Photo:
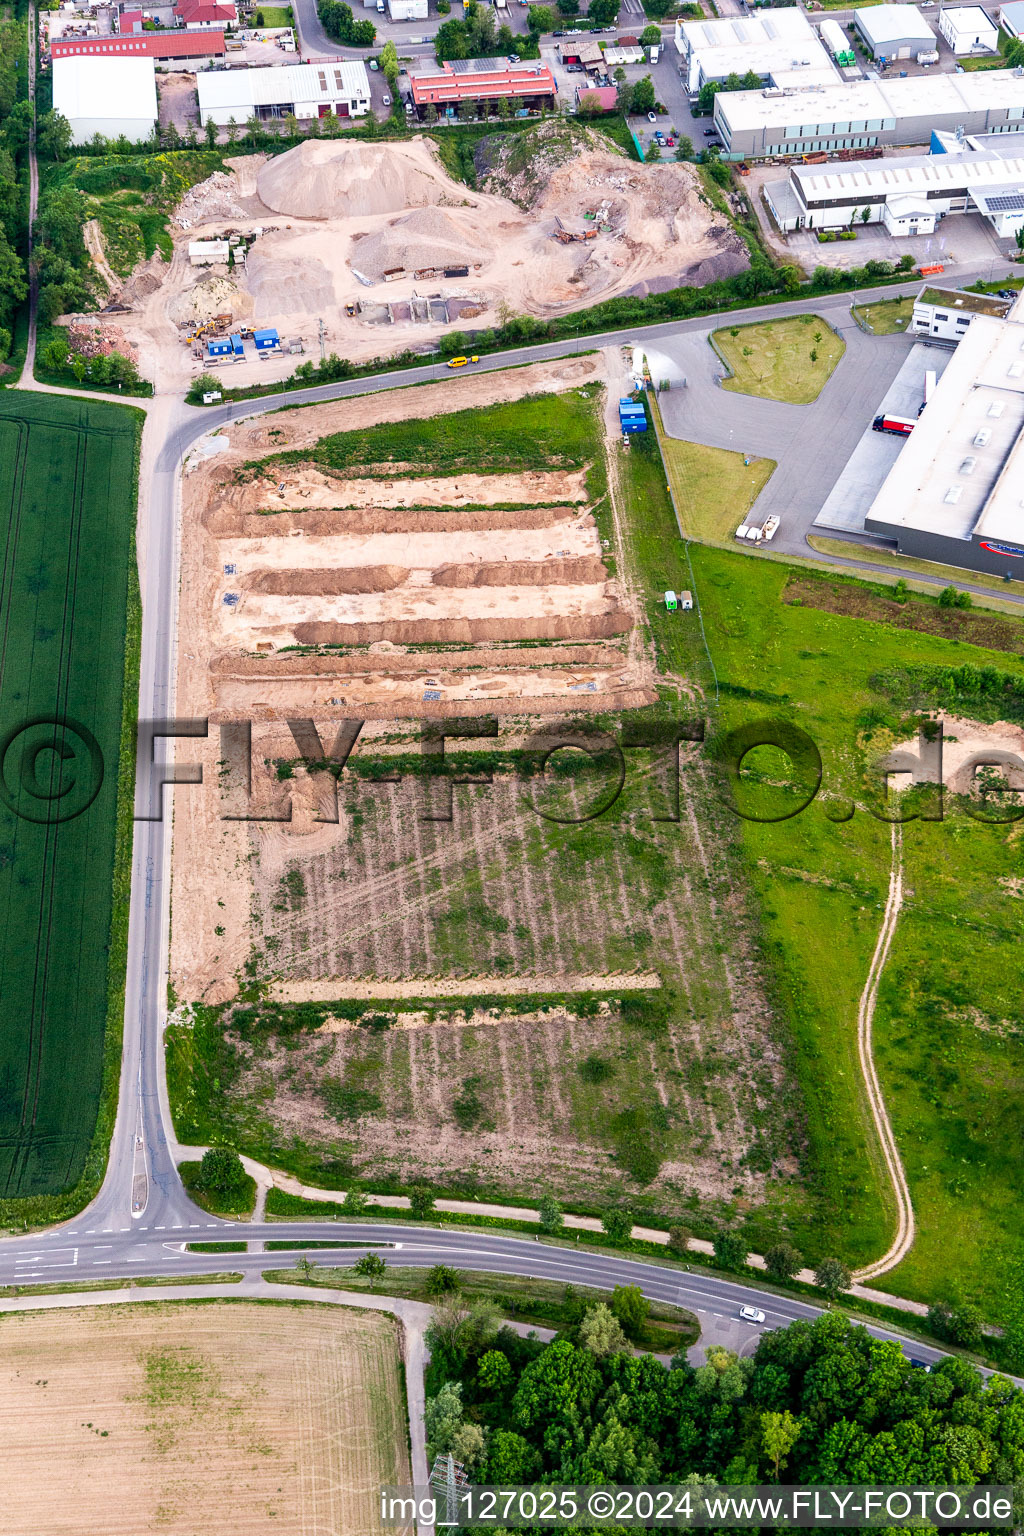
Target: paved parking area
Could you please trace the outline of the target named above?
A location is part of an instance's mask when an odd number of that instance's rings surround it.
[[[815,527],[858,533],[864,533],[864,519],[887,474],[895,462],[903,445],[903,439],[884,433],[876,433],[868,424],[814,522]],[[952,350],[917,342],[880,401],[874,414],[885,412],[913,419],[923,399],[925,373],[930,370],[940,376],[953,355]]]

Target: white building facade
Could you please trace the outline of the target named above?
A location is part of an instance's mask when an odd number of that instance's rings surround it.
[[[337,58],[320,64],[303,64],[197,73],[197,84],[201,123],[204,127],[209,121],[223,127],[232,121],[241,124],[254,117],[264,120],[280,119],[292,114],[299,120],[322,118],[332,113],[340,117],[363,117],[370,111],[370,86],[366,66],[361,62]]]
[[[999,319],[1005,318],[1009,313],[1014,301],[1001,299],[996,295],[977,294],[926,284],[915,300],[910,331],[919,337],[939,341],[958,343],[965,334],[973,318],[980,314]]]
[[[838,76],[816,32],[809,23],[801,9],[793,8],[766,11],[756,16],[675,23],[675,45],[680,57],[680,77],[691,96],[698,94],[704,84],[724,81],[731,74],[742,76],[751,71],[766,81],[780,73],[807,72],[807,79],[836,80]]]
[[[58,57],[52,61],[53,108],[68,120],[74,144],[88,144],[98,133],[105,138],[125,137],[132,142],[144,141],[152,132],[158,115],[154,60],[150,57],[93,56]]]
[[[940,9],[938,19],[940,31],[954,53],[958,55],[998,51],[998,31],[995,21],[982,6],[960,6]]]

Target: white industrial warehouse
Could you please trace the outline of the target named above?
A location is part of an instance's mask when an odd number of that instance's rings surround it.
[[[125,137],[132,142],[146,139],[153,131],[158,115],[154,59],[149,57],[70,56],[54,58],[52,66],[53,108],[69,122],[74,144],[88,144],[98,133],[106,138]]]
[[[336,59],[320,64],[304,64],[220,71],[205,71],[197,74],[200,120],[204,127],[209,121],[224,127],[232,121],[241,124],[254,116],[263,120],[283,118],[292,113],[299,120],[325,117],[331,112],[340,117],[363,117],[370,111],[370,86],[366,66],[360,61]]]
[[[785,84],[797,77],[805,84],[837,81],[837,73],[818,36],[799,7],[766,11],[756,16],[675,23],[675,45],[680,57],[680,76],[690,95],[696,95],[705,83],[725,81],[731,73],[742,76],[751,71],[762,78]]]
[[[938,19],[940,31],[956,55],[964,55],[975,53],[996,52],[998,48],[998,31],[995,21],[981,5],[940,8]]]
[[[880,4],[855,11],[852,22],[869,52],[878,61],[905,60],[923,54],[930,60],[938,57],[936,36],[916,6],[901,4]]]
[[[1006,320],[976,313],[867,512],[865,530],[894,540],[902,553],[1024,580],[1024,319],[1019,299]]]

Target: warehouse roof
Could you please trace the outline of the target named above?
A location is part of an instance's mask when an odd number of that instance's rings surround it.
[[[885,120],[900,117],[931,117],[958,111],[969,113],[1024,109],[1024,77],[1010,69],[922,76],[878,82],[866,80],[813,87],[805,91],[776,92],[763,90],[718,93],[714,115],[721,116],[734,132],[785,126],[794,130],[787,136],[814,135],[819,127],[832,131],[877,131]],[[844,130],[840,125],[845,122],[852,126]],[[864,130],[865,121],[874,126]]]
[[[994,20],[982,6],[952,6],[942,10],[945,21],[952,31],[965,33],[972,32],[995,26]]]
[[[368,101],[370,94],[369,78],[364,63],[337,58],[323,64],[300,64],[251,68],[242,70],[204,71],[196,75],[200,106],[203,111],[317,101],[330,101],[342,98]]]
[[[800,45],[815,40],[815,33],[800,8],[785,8],[746,18],[732,18],[676,23],[676,41],[681,51],[687,51],[726,48],[750,50],[784,42]]]
[[[990,537],[1019,539],[1024,531],[1024,511],[1021,507],[1020,440],[1024,416],[1024,325],[981,315],[973,320],[868,512],[868,518],[967,539],[973,531]],[[1016,487],[993,496],[1000,483],[1013,479]]]
[[[158,112],[155,79],[155,69],[152,57],[55,57],[53,65],[53,108],[67,119],[155,120]],[[126,47],[134,40],[124,39]]]
[[[1014,37],[1024,30],[1024,0],[1010,0],[1010,3],[1002,5],[999,12],[1000,20]]]
[[[876,51],[891,43],[898,41],[917,41],[930,48],[936,43],[935,33],[915,6],[904,4],[880,4],[857,10],[854,15],[855,25]]]
[[[546,66],[530,61],[513,66],[504,60],[479,61],[488,65],[497,64],[499,68],[473,73],[452,71],[446,66],[437,66],[419,71],[410,77],[413,99],[417,105],[443,105],[465,100],[553,95],[556,89],[554,77]]]
[[[834,163],[815,166],[793,166],[791,174],[805,203],[826,197],[835,198],[848,194],[851,200],[863,195],[887,194],[892,196],[930,191],[937,197],[954,195],[957,189],[966,187],[974,198],[985,192],[1005,191],[1007,183],[1016,178],[1018,186],[1024,183],[1024,159],[1006,159],[984,152],[970,152],[956,156],[902,156],[852,164]]]

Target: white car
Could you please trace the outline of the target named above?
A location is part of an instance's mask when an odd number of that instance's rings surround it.
[[[391,107],[391,98],[389,94],[384,94],[382,98],[382,102],[383,106],[387,107]]]
[[[742,1306],[739,1310],[739,1316],[742,1320],[756,1324],[763,1324],[766,1320],[765,1313],[759,1309],[752,1306]]]
[[[649,111],[647,115],[649,122],[654,123],[657,121],[656,115],[653,111]]]

